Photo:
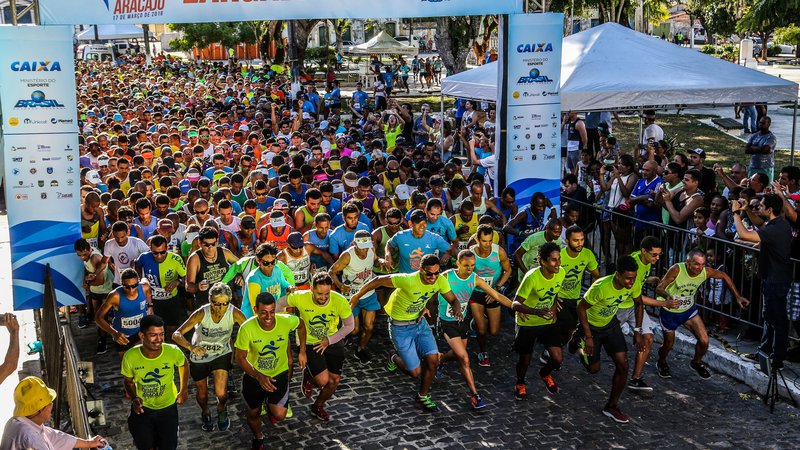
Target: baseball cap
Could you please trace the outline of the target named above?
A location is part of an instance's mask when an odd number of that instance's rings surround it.
[[[686,152],[691,153],[692,153],[696,154],[701,157],[705,158],[706,156],[705,151],[701,148],[694,148],[696,149],[691,149]]]
[[[186,173],[186,177],[190,182],[199,180],[200,176],[200,174],[198,170],[194,168],[192,168]]]
[[[164,218],[159,220],[157,226],[158,230],[169,231],[174,231],[174,226],[173,222],[169,219]]]
[[[360,230],[355,233],[354,238],[354,243],[357,249],[367,249],[372,248],[373,245],[371,236],[366,230]]]
[[[103,154],[97,157],[97,162],[98,166],[103,167],[108,166],[109,164],[109,159],[110,159],[108,155]]]
[[[289,234],[287,241],[288,245],[296,249],[304,247],[303,235],[299,232],[296,231]]]
[[[245,215],[241,220],[241,227],[247,229],[255,229],[256,227],[256,223],[255,218],[249,215]]]
[[[288,209],[289,207],[288,203],[285,199],[279,198],[274,201],[273,206],[273,210],[278,209],[282,210],[284,209]]]
[[[410,197],[410,193],[411,191],[409,186],[405,184],[399,184],[395,189],[395,193],[399,200],[408,200]]]
[[[177,184],[180,189],[183,194],[187,193],[191,188],[191,183],[189,180],[186,179],[182,180]]]
[[[96,170],[91,170],[86,173],[85,179],[89,182],[96,185],[102,183],[102,180],[99,174]]]
[[[427,216],[425,212],[419,209],[415,209],[410,215],[409,218],[409,222],[412,223],[418,223],[422,221],[426,221],[427,220]]]
[[[57,396],[56,390],[47,387],[43,380],[34,376],[29,376],[20,381],[14,390],[14,416],[24,417],[33,415],[54,401]]]
[[[284,214],[280,211],[273,211],[270,215],[270,224],[274,227],[282,227],[286,225]]]
[[[357,187],[359,184],[359,179],[358,174],[357,174],[353,172],[347,172],[344,176],[343,180],[345,185],[348,187],[353,188]]]
[[[327,128],[329,125],[329,121],[325,120],[321,121],[318,128],[323,130]]]

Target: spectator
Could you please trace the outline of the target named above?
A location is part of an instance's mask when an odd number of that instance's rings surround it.
[[[661,207],[655,203],[655,197],[663,182],[662,178],[658,175],[658,164],[654,161],[650,160],[645,162],[642,167],[642,177],[636,183],[631,194],[630,203],[634,208],[634,215],[639,220],[635,224],[635,235],[634,239],[635,243],[639,243],[644,236],[652,233],[653,229],[643,222],[661,222]]]
[[[0,367],[0,384],[17,369],[20,351],[19,348],[19,325],[16,316],[10,313],[5,313],[3,316],[3,321],[10,334],[9,339],[9,346],[4,360]]]
[[[758,132],[751,135],[745,147],[745,153],[751,155],[748,176],[751,176],[756,173],[764,173],[769,177],[769,181],[773,180],[774,164],[774,152],[776,148],[776,136],[769,130],[771,123],[771,117],[765,116],[758,120]]]
[[[690,162],[694,170],[698,170],[701,174],[701,180],[699,186],[700,191],[705,195],[717,191],[716,182],[716,175],[713,169],[704,166],[706,155],[705,151],[701,148],[696,148],[688,151]]]

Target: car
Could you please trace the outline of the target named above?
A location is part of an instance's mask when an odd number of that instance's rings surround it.
[[[347,40],[343,40],[341,44],[343,49],[346,49],[355,45],[358,45],[353,41]],[[335,41],[332,45],[333,48],[337,47],[337,43]]]
[[[413,35],[412,34],[410,42],[409,40],[409,36],[396,36],[394,39],[399,42],[405,45],[409,45],[414,47],[419,48],[420,44],[420,41],[418,37]]]

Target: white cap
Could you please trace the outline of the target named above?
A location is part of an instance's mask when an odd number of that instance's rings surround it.
[[[399,200],[408,200],[410,197],[411,190],[409,186],[405,184],[399,184],[395,189],[395,193]]]
[[[282,214],[280,217],[274,217],[270,216],[270,224],[274,227],[282,227],[286,225],[285,219],[284,218]]]
[[[329,125],[329,121],[325,120],[324,120],[322,121],[321,121],[318,128],[321,130],[322,130],[326,129]]]
[[[372,248],[373,245],[372,240],[370,237],[362,237],[358,238],[355,238],[354,241],[355,246],[359,249],[367,249]]]
[[[330,151],[331,149],[331,144],[329,141],[325,140],[323,140],[320,144],[321,150],[322,148],[323,153],[326,153]]]
[[[96,170],[91,170],[86,173],[85,179],[86,181],[95,185],[102,184],[102,180],[99,174]]]
[[[275,153],[271,152],[267,152],[263,157],[264,161],[266,164],[271,165],[273,160],[276,155]],[[267,175],[267,173],[264,174]]]

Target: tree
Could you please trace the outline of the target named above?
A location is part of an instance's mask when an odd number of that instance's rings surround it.
[[[318,19],[306,19],[302,20],[294,20],[294,39],[292,43],[290,35],[290,40],[289,45],[293,45],[295,49],[298,67],[302,68],[304,67],[306,51],[308,44],[308,39],[313,29],[319,21]]]
[[[434,38],[443,64],[450,75],[462,72],[466,69],[466,59],[471,47],[473,37],[478,35],[480,25],[482,20],[482,16],[455,16],[453,17],[440,17],[436,19],[437,27],[436,35]]]
[[[349,19],[329,19],[328,21],[331,25],[334,31],[336,44],[336,49],[337,53],[341,53],[343,46],[342,42],[344,34],[351,26],[351,23]]]
[[[795,45],[795,56],[800,59],[800,26],[793,24],[786,27],[779,28],[775,30],[775,41],[779,43],[791,45]]]
[[[481,24],[482,32],[479,33],[472,43],[472,49],[479,63],[483,62],[486,54],[490,49],[490,42],[492,34],[497,30],[498,26],[497,15],[487,15],[482,17]]]
[[[194,47],[204,48],[212,44],[217,43],[227,48],[234,47],[246,41],[246,37],[242,34],[242,25],[238,23],[227,22],[219,23],[214,22],[212,23],[182,24],[170,24],[169,28],[174,31],[182,32],[182,36],[171,41],[170,44],[173,48],[183,51],[191,51]]]
[[[737,31],[741,33],[745,33],[749,32],[758,34],[762,43],[761,48],[762,58],[767,59],[767,44],[769,36],[774,32],[776,28],[790,24],[789,18],[795,18],[800,10],[800,0],[756,0],[747,10],[737,24]]]

